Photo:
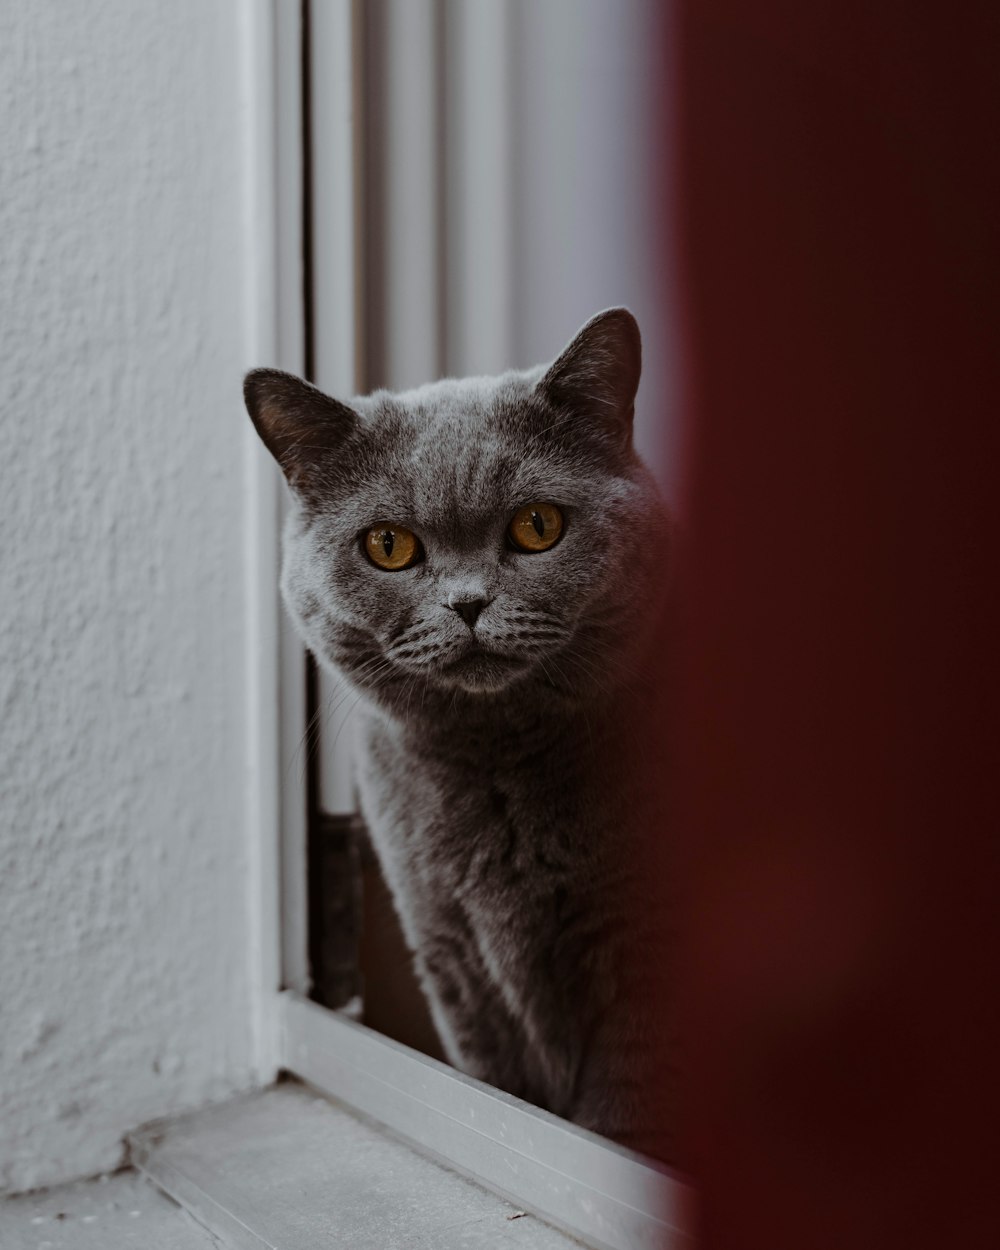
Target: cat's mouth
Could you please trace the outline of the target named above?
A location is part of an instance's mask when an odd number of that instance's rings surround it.
[[[524,671],[528,664],[522,659],[486,650],[476,645],[442,666],[440,673],[446,684],[459,687],[471,693],[489,693],[498,691],[507,686]]]

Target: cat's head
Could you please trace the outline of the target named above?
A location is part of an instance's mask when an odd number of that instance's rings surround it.
[[[536,690],[573,700],[616,681],[648,624],[667,576],[669,546],[665,516],[651,477],[632,450],[633,403],[641,369],[638,325],[625,309],[612,309],[589,321],[554,364],[492,378],[443,380],[403,394],[380,392],[342,404],[288,373],[255,369],[245,380],[246,403],[257,430],[285,473],[296,503],[285,531],[282,591],[310,649],[388,708],[436,706],[440,698],[488,700]]]

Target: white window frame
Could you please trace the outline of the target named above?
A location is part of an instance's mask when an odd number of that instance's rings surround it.
[[[279,533],[286,504],[280,476],[246,424],[249,701],[248,771],[254,945],[252,952],[257,1070],[265,1083],[284,1070],[381,1123],[451,1167],[591,1244],[611,1250],[675,1250],[690,1243],[692,1189],[668,1169],[480,1082],[307,999],[305,709],[304,653],[278,601]],[[245,12],[246,99],[250,123],[246,240],[248,285],[247,366],[270,364],[302,374],[305,361],[303,283],[301,6],[298,0],[251,0]],[[358,373],[358,240],[356,147],[351,137],[358,0],[320,0],[310,8],[313,28],[322,23],[322,47],[335,50],[339,62],[312,73],[313,125],[321,118],[324,165],[313,171],[313,212],[324,216],[323,242],[313,253],[313,271],[323,274],[312,309],[316,336],[325,346],[317,382],[338,393],[353,394]],[[503,327],[504,256],[496,253],[482,262],[493,266],[496,282],[472,284],[470,298],[491,298],[494,305],[475,309],[474,323]],[[462,22],[471,48],[498,51],[490,6],[468,1]],[[416,99],[428,91],[423,61],[410,58],[400,90]],[[419,8],[434,9],[439,0],[384,0],[404,22]],[[417,254],[414,263],[433,264],[435,258]],[[406,256],[406,240],[398,240],[399,255]]]

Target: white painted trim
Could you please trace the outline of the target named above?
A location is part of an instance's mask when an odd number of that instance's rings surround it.
[[[451,1167],[601,1250],[688,1250],[693,1245],[689,1224],[694,1191],[666,1168],[462,1074],[376,1032],[291,993],[282,994],[283,1066],[320,1090],[376,1120]]]
[[[278,653],[279,687],[275,709],[279,719],[280,854],[279,859],[281,941],[280,983],[305,993],[309,990],[307,880],[307,792],[305,652],[278,595],[280,532],[290,499],[276,467],[271,466],[272,478],[278,485],[274,523],[276,563],[272,579],[277,607],[277,625],[271,641]],[[276,229],[277,275],[275,294],[278,330],[275,357],[270,363],[301,376],[305,370],[305,316],[303,210],[304,176],[301,0],[275,0],[275,47]]]
[[[328,393],[346,399],[358,392],[357,362],[361,320],[357,300],[363,261],[358,249],[359,231],[355,157],[358,97],[356,85],[354,6],[350,0],[326,0],[312,5],[310,16],[312,163],[312,293],[315,384]],[[323,810],[331,814],[349,814],[355,810],[352,758],[353,734],[349,714],[357,700],[350,688],[323,670],[319,675],[320,724],[319,797]]]
[[[307,989],[305,942],[305,765],[296,773],[293,763],[304,725],[303,648],[290,629],[278,592],[280,531],[286,501],[280,475],[239,405],[244,432],[246,633],[247,771],[245,816],[248,853],[248,946],[254,1079],[265,1084],[276,1078],[279,1062],[277,994],[284,983]],[[252,0],[240,10],[246,127],[245,238],[245,368],[274,365],[302,373],[304,353],[304,311],[302,287],[302,183],[300,9],[299,0]]]
[[[278,629],[277,580],[277,488],[273,467],[247,419],[243,423],[246,631],[246,734],[247,766],[245,816],[248,853],[248,943],[251,1002],[252,1062],[256,1079],[264,1084],[275,1078],[279,1056],[275,1028],[274,995],[279,986],[280,934],[278,882],[280,789],[277,709],[278,657],[274,642]],[[275,53],[273,0],[253,0],[241,9],[246,130],[245,237],[245,363],[248,368],[275,358],[277,347],[276,288]],[[239,403],[239,381],[234,377],[234,405]]]

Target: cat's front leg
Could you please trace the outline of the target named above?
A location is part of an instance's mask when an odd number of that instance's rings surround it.
[[[604,1017],[590,1040],[578,1077],[573,1106],[568,1118],[575,1123],[630,1148],[668,1163],[676,1158],[677,1120],[677,1078],[680,1068],[678,1049],[664,1034],[652,1014],[623,1001]]]
[[[459,905],[450,906],[422,936],[415,951],[414,962],[437,1029],[449,1061],[462,1072],[531,1102],[544,1102],[544,1092],[531,1064],[531,1045],[522,1025],[510,1010],[482,960],[469,923]]]

